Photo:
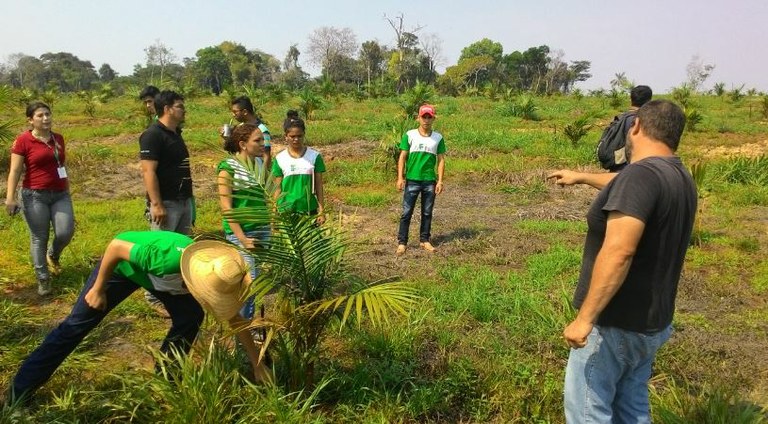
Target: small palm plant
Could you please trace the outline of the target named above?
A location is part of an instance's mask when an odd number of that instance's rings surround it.
[[[348,272],[345,256],[350,246],[340,229],[331,224],[318,227],[313,216],[279,211],[269,194],[275,191],[270,182],[260,187],[267,195],[267,206],[229,210],[225,215],[242,223],[262,221],[267,215],[272,223],[272,235],[265,244],[250,251],[262,265],[262,270],[251,286],[251,292],[259,303],[268,293],[277,292],[274,313],[267,318],[255,318],[251,324],[252,328],[266,329],[266,339],[262,346],[262,356],[270,345],[275,362],[277,380],[291,390],[295,390],[313,386],[315,382],[315,366],[320,357],[320,346],[332,322],[338,322],[341,329],[353,318],[359,323],[366,316],[375,325],[387,323],[395,314],[403,314],[419,300],[414,288],[402,282],[387,282],[379,284],[368,284]]]
[[[322,98],[313,92],[310,87],[306,87],[299,93],[300,102],[299,107],[303,114],[306,118],[308,120],[312,119],[315,111],[321,108],[323,104]]]
[[[725,83],[723,82],[718,82],[720,83],[715,83],[712,90],[714,95],[720,97],[724,96],[726,92]]]
[[[406,119],[414,119],[420,107],[425,104],[432,103],[435,97],[435,93],[434,89],[431,85],[417,81],[416,85],[402,94],[399,104]]]
[[[535,102],[534,97],[529,95],[522,95],[518,97],[516,101],[510,101],[503,103],[498,107],[499,113],[503,116],[510,116],[519,117],[525,120],[530,120],[535,121],[539,120],[537,113],[538,107]]]
[[[703,116],[699,110],[695,108],[685,108],[685,113],[686,119],[685,130],[689,132],[696,132],[698,124],[702,123]]]
[[[10,121],[0,121],[0,141],[4,146],[6,142],[13,140],[14,136],[12,129],[14,122]],[[12,89],[6,85],[2,85],[0,88],[0,107],[7,108],[11,106],[12,102]]]
[[[690,86],[686,84],[683,84],[679,87],[675,87],[672,92],[672,97],[684,110],[691,106],[691,99],[693,92]]]
[[[608,93],[609,104],[612,108],[617,109],[621,108],[624,102],[624,96],[622,92],[614,88]]]
[[[564,127],[563,131],[565,135],[571,142],[574,147],[576,147],[581,139],[588,133],[592,126],[593,125],[589,122],[591,117],[587,114],[580,116],[573,121],[569,123]]]
[[[768,95],[763,95],[760,100],[761,112],[761,114],[764,119],[768,119]]]
[[[706,196],[705,184],[705,180],[707,172],[707,163],[702,161],[697,161],[692,164],[689,170],[696,185],[699,200],[698,204],[698,208],[695,219],[692,240],[695,245],[702,246],[704,237],[702,222],[703,200]]]

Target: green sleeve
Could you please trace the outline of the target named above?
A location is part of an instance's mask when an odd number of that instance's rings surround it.
[[[318,154],[315,161],[315,172],[322,173],[326,172],[326,168],[323,160],[321,155],[319,154]]]
[[[409,139],[407,133],[404,133],[399,144],[400,150],[403,150],[410,151],[410,146]]]
[[[226,160],[222,161],[218,164],[216,172],[218,176],[219,172],[223,170],[230,174],[230,175],[234,175],[234,171],[230,165],[228,164]]]
[[[441,138],[438,144],[437,150],[437,154],[445,154],[446,152],[446,148],[444,140],[445,139],[441,137]]]
[[[279,165],[277,158],[272,159],[272,176],[275,177],[283,177],[283,173],[282,170]]]

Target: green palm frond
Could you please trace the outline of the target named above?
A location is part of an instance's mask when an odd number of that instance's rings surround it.
[[[13,129],[15,126],[13,121],[9,121],[7,122],[0,122],[0,142],[6,142],[14,139],[14,134]]]
[[[407,315],[407,309],[416,304],[421,298],[413,287],[403,282],[390,282],[368,286],[350,295],[342,295],[330,300],[315,302],[304,307],[308,310],[313,310],[312,317],[320,314],[341,312],[341,319],[340,330],[344,326],[354,309],[359,327],[364,311],[368,311],[369,320],[376,326],[389,322],[389,318],[394,314]]]

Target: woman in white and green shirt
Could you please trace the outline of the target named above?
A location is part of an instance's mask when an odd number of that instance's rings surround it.
[[[232,155],[217,165],[218,187],[220,205],[223,215],[223,227],[227,240],[234,244],[251,250],[260,242],[264,242],[270,234],[269,218],[266,206],[263,184],[264,178],[264,165],[261,157],[264,147],[264,135],[257,125],[244,123],[234,129],[231,136],[225,141],[224,148]],[[227,212],[239,208],[258,208],[264,215],[254,214],[247,223],[240,223]],[[255,309],[252,297],[245,302],[241,314],[244,318],[253,319]],[[253,255],[242,255],[250,268],[252,278],[256,278],[258,272]]]
[[[304,120],[291,118],[286,120],[284,126],[287,148],[278,154],[273,161],[272,172],[277,188],[275,192],[275,197],[280,210],[317,216],[316,223],[321,224],[325,223],[324,210],[324,196],[322,175],[325,171],[325,165],[319,152],[309,147],[304,144],[305,130]]]

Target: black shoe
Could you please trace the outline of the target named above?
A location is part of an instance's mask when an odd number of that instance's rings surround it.
[[[20,407],[25,408],[31,406],[33,399],[33,394],[29,391],[24,392],[17,396],[15,392],[10,386],[5,394],[4,398],[2,403],[3,409],[10,408],[18,408]]]

